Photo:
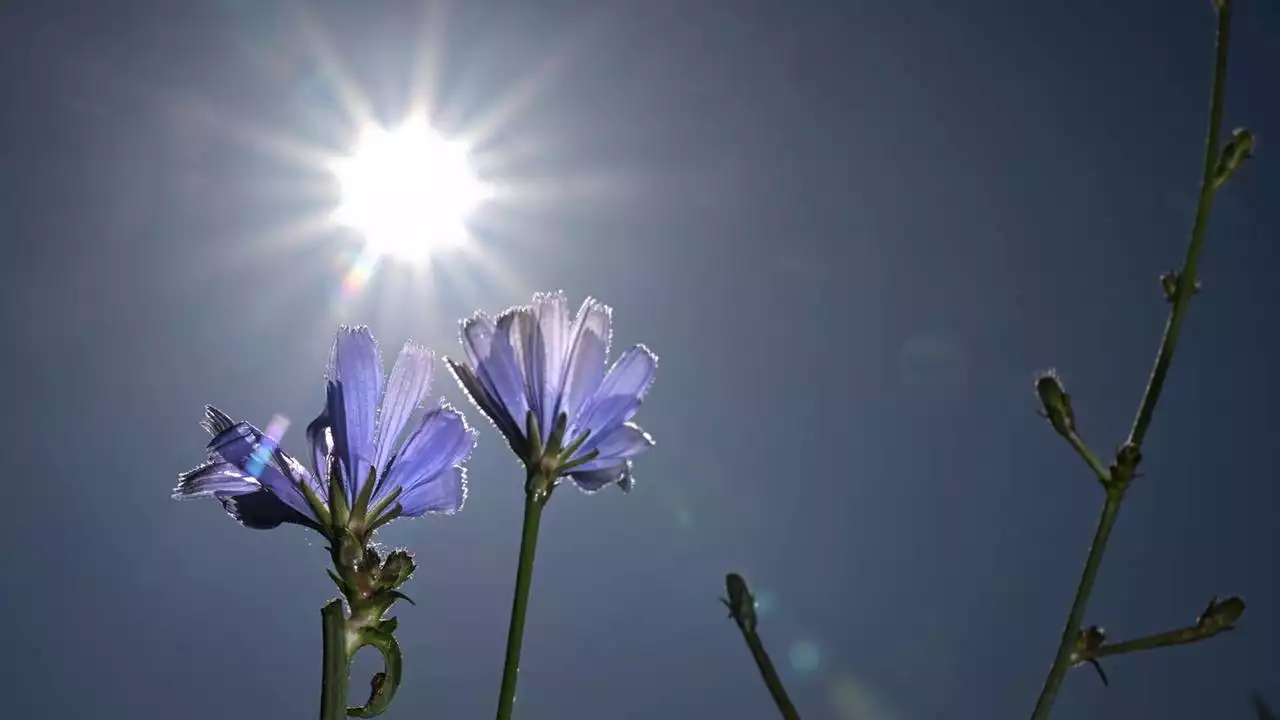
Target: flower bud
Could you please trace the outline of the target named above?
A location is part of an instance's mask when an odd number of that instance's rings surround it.
[[[406,550],[398,549],[391,552],[387,557],[379,571],[378,576],[379,584],[385,589],[393,589],[398,587],[408,580],[416,568],[412,557]]]
[[[1065,437],[1071,437],[1076,435],[1076,424],[1070,396],[1066,391],[1055,371],[1049,370],[1040,374],[1036,379],[1035,386],[1036,392],[1043,406],[1043,413],[1057,432]]]
[[[1197,628],[1208,635],[1232,629],[1243,614],[1245,607],[1245,603],[1241,598],[1233,596],[1220,600],[1215,597],[1197,619]]]
[[[1222,149],[1218,162],[1213,183],[1215,188],[1221,187],[1252,155],[1255,144],[1255,138],[1247,128],[1238,128],[1233,130],[1231,138]]]
[[[1175,301],[1181,277],[1178,272],[1171,270],[1161,275],[1160,280],[1167,301],[1171,303]],[[1202,283],[1197,279],[1190,290],[1192,295],[1198,294],[1202,289]]]
[[[754,632],[757,625],[756,604],[755,599],[742,576],[736,573],[729,573],[726,577],[726,586],[728,598],[722,598],[721,602],[729,609],[729,617],[735,620],[743,631]]]

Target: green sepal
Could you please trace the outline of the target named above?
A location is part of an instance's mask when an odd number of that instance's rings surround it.
[[[351,509],[351,517],[354,522],[359,523],[363,523],[366,519],[370,501],[372,497],[376,478],[376,469],[371,467],[366,481],[362,486],[359,493],[356,498]]]
[[[356,651],[365,646],[373,647],[382,655],[384,667],[383,672],[375,674],[371,686],[371,693],[368,701],[363,707],[347,707],[347,715],[351,717],[370,718],[381,714],[388,708],[394,697],[402,678],[402,655],[398,643],[392,634],[376,629],[366,629],[360,633],[356,641],[349,650],[349,657],[354,657]]]
[[[347,503],[346,493],[341,480],[339,469],[339,464],[336,458],[331,456],[328,478],[329,494],[329,501],[331,513],[331,523],[335,529],[348,527],[350,519],[350,509]]]
[[[365,518],[369,525],[368,533],[386,523],[390,519],[384,519],[382,516],[392,504],[396,501],[403,491],[402,487],[396,487],[382,499],[372,508],[368,512]]]
[[[557,467],[557,475],[562,475],[580,466],[592,461],[598,457],[599,453],[598,449],[594,449],[579,459],[571,461]],[[567,458],[572,454],[566,453]]]
[[[566,413],[562,412],[556,416],[546,447],[546,452],[560,455],[562,445],[567,428],[568,418]]]
[[[572,458],[574,454],[578,451],[588,438],[591,433],[590,429],[583,432],[571,443],[569,447],[565,448],[559,455],[563,458]]]
[[[392,617],[381,621],[378,630],[388,634],[394,634],[394,632],[398,627],[398,618]]]
[[[321,525],[328,533],[332,525],[332,519],[330,511],[326,504],[310,486],[308,482],[299,482],[304,497],[319,519]]]
[[[352,593],[350,586],[331,569],[325,569],[328,575],[345,597],[349,597]]]
[[[526,460],[527,467],[532,468],[537,466],[541,461],[544,450],[540,433],[540,429],[538,420],[534,412],[531,408],[526,414],[525,430],[528,441],[528,456]]]
[[[406,601],[412,605],[416,606],[416,602],[403,593],[397,590],[390,590],[380,594],[398,600],[402,600]]]
[[[397,518],[402,514],[402,506],[398,503],[389,509],[376,518],[373,522],[369,524],[366,530],[366,534],[370,534],[379,528]]]

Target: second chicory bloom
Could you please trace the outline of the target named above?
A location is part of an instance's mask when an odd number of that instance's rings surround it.
[[[216,497],[239,522],[251,528],[272,528],[288,521],[326,532],[330,525],[331,487],[344,495],[338,506],[349,508],[361,501],[372,510],[366,521],[374,526],[399,516],[415,517],[428,513],[450,514],[462,508],[466,494],[464,464],[476,444],[476,432],[467,426],[463,415],[442,401],[425,413],[403,442],[399,442],[411,415],[428,394],[434,370],[434,354],[415,343],[406,343],[395,362],[384,393],[381,361],[375,340],[367,328],[341,327],[334,342],[327,375],[327,392],[324,410],[306,429],[313,462],[313,471],[276,447],[279,438],[271,438],[248,422],[237,422],[214,407],[207,408],[204,426],[213,436],[203,465],[180,475],[175,498]]]
[[[572,319],[563,292],[535,294],[532,305],[511,308],[493,320],[481,312],[462,323],[461,338],[467,362],[448,361],[451,369],[474,403],[494,422],[516,453],[531,469],[544,458],[536,457],[549,443],[565,449],[565,456],[557,458],[557,464],[583,491],[594,492],[613,482],[628,490],[632,487],[631,457],[653,446],[652,438],[631,422],[656,374],[657,356],[641,344],[626,350],[606,373],[606,364],[611,338],[611,308],[589,297]],[[557,424],[564,430],[559,438],[552,437]],[[539,437],[530,439],[529,429],[537,430]]]

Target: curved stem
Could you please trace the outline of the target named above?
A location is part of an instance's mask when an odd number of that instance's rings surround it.
[[[369,700],[364,706],[347,708],[346,715],[359,718],[371,718],[382,714],[391,704],[402,678],[402,652],[393,634],[379,630],[366,630],[361,635],[358,645],[352,649],[352,654],[366,645],[375,648],[382,657],[384,669],[373,678]]]
[[[347,698],[349,675],[349,663],[346,642],[346,620],[342,600],[334,599],[323,607],[321,612],[323,629],[323,666],[321,707],[320,720],[343,720],[347,713]]]
[[[530,477],[526,498],[517,573],[497,715],[497,720],[507,720],[511,718],[514,706],[525,621],[541,517],[547,494],[537,489],[541,487],[538,476]]]
[[[744,637],[768,689],[778,707],[782,717],[786,720],[799,720],[799,715],[789,698],[784,686],[773,665],[769,656],[756,632],[740,625]]]

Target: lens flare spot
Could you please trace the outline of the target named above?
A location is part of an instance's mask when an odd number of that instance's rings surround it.
[[[777,608],[778,602],[776,593],[770,589],[766,588],[759,588],[754,590],[756,605],[757,615],[761,617],[769,615]]]
[[[250,457],[245,467],[246,473],[253,478],[258,479],[270,460],[272,455],[279,444],[290,423],[287,417],[277,414],[272,417],[264,431],[263,438]]]
[[[675,508],[675,513],[677,524],[682,528],[688,529],[692,527],[693,523],[693,514],[691,509],[685,503],[680,503]]]
[[[790,649],[789,656],[792,668],[802,674],[807,674],[817,670],[821,662],[821,652],[816,644],[808,640],[804,640],[793,644]]]
[[[833,680],[830,686],[830,699],[838,717],[842,720],[891,720],[892,716],[873,692],[868,689],[864,683],[853,677],[846,675],[841,675]]]

